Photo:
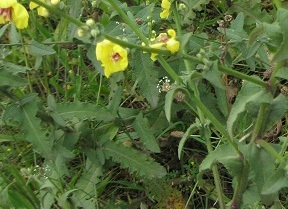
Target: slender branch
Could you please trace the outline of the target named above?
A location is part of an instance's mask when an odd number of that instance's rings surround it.
[[[250,76],[235,70],[225,66],[219,64],[218,69],[226,74],[231,75],[232,75],[243,80],[246,80],[261,86],[266,88],[268,86],[266,82],[259,79],[255,77]],[[194,56],[188,55],[183,55],[183,58],[186,59],[190,60],[195,63],[200,64],[203,62],[198,58]]]

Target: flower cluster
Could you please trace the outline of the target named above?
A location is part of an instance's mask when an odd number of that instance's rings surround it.
[[[24,6],[17,2],[17,0],[7,0],[3,1],[4,0],[0,1],[0,24],[5,24],[9,22],[14,22],[16,27],[19,29],[23,29],[27,27],[28,25],[29,14],[28,13]]]
[[[161,6],[162,10],[161,14],[160,12],[160,17],[163,19],[168,19],[170,12],[171,3],[170,0],[162,0]]]
[[[96,56],[97,60],[100,60],[104,69],[104,75],[108,78],[109,78],[111,74],[116,72],[123,71],[127,68],[128,65],[127,50],[122,47],[121,46],[110,41],[105,39],[101,42],[98,43],[96,47]]]
[[[164,47],[165,48],[171,52],[171,53],[175,53],[179,50],[180,46],[179,40],[178,42],[176,39],[176,33],[173,29],[169,29],[168,28],[167,33],[160,33],[158,37],[154,40],[151,41],[156,42],[150,45],[151,49],[152,48],[160,49]],[[156,59],[157,54],[153,53],[151,54],[151,58],[154,62]]]

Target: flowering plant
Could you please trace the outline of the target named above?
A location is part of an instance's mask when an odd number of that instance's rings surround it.
[[[288,168],[287,112],[288,108],[287,88],[288,3],[280,0],[262,3],[256,0],[247,1],[171,0],[130,1],[116,0],[95,1],[51,0],[36,0],[24,1],[0,1],[0,105],[0,190],[1,208],[171,208],[175,209],[192,208],[287,208]]]

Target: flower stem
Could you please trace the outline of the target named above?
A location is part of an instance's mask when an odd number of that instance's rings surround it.
[[[111,5],[113,8],[120,16],[124,21],[136,34],[141,40],[141,41],[145,43],[145,45],[149,45],[148,41],[144,34],[143,33],[139,28],[139,27],[135,21],[131,21],[133,20],[127,16],[124,12],[117,4],[115,0],[107,0]]]
[[[180,83],[182,83],[182,80],[175,72],[167,62],[162,56],[158,55],[157,58],[157,59],[162,66],[171,77],[172,78],[177,82]]]
[[[114,37],[107,34],[104,34],[104,37],[108,40],[109,40],[114,43],[118,44],[124,47],[133,48],[139,49],[145,52],[155,53],[165,55],[169,55],[171,54],[170,51],[161,49],[152,48],[140,45],[135,44],[125,41],[122,40]]]
[[[243,80],[246,80],[261,86],[266,88],[267,87],[267,83],[266,82],[259,79],[255,77],[250,76],[235,70],[225,66],[219,64],[218,69],[219,70],[225,73],[225,74],[232,75]],[[203,62],[198,58],[194,56],[188,55],[183,55],[183,58],[189,60],[190,60],[195,63],[197,63],[199,64]]]
[[[212,123],[217,129],[231,145],[241,157],[242,154],[238,148],[237,144],[236,144],[230,136],[228,132],[223,126],[205,106],[195,95],[191,94],[190,93],[190,97],[192,101],[196,104],[203,113]]]

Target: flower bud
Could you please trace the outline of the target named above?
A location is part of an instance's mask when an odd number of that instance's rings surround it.
[[[86,25],[89,27],[93,27],[91,26],[95,25],[95,21],[91,18],[90,18],[86,20]]]
[[[51,0],[51,4],[54,5],[58,5],[60,2],[60,0]]]
[[[83,37],[84,35],[84,30],[82,28],[78,28],[77,33],[79,37]]]
[[[95,38],[96,37],[99,35],[100,31],[98,29],[95,29],[91,30],[91,36]]]

